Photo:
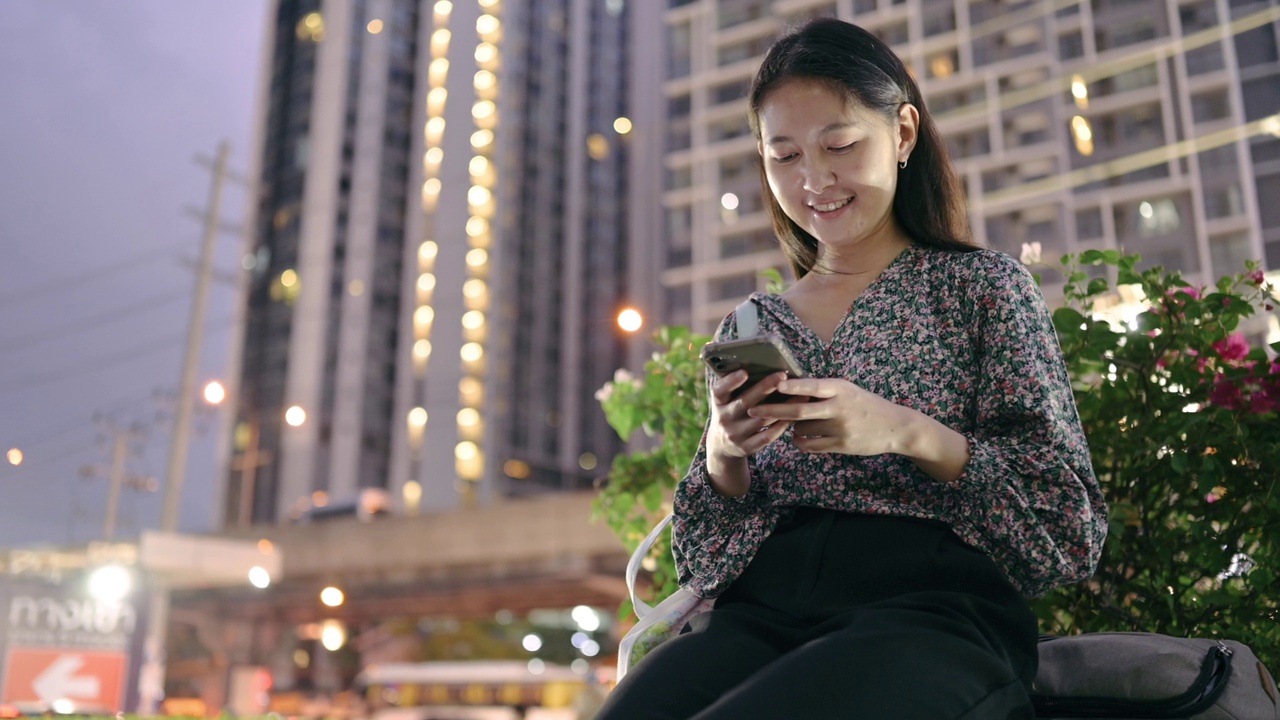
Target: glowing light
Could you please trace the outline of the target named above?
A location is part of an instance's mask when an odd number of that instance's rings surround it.
[[[643,317],[639,311],[634,308],[628,307],[619,312],[617,319],[617,323],[620,328],[627,332],[637,332],[643,325]]]
[[[329,607],[337,607],[342,605],[345,600],[344,594],[339,588],[332,586],[328,586],[323,589],[320,594],[320,599],[323,604]]]
[[[617,117],[613,123],[613,128],[618,134],[623,135],[630,133],[633,128],[632,121],[626,117]]]
[[[600,628],[600,619],[598,614],[590,607],[583,605],[578,605],[573,608],[571,612],[571,616],[581,629],[587,632],[592,632]]]
[[[472,114],[475,119],[479,120],[487,118],[492,116],[496,110],[495,104],[489,100],[480,100],[473,105]]]
[[[476,177],[484,175],[488,172],[490,164],[488,158],[482,155],[475,155],[469,162],[469,171],[471,176]]]
[[[337,651],[345,644],[347,637],[346,628],[340,621],[334,620],[326,620],[323,624],[321,632],[321,643],[325,649],[331,652]]]
[[[479,90],[485,90],[493,88],[497,82],[496,76],[492,71],[482,69],[476,72],[473,82],[474,87]]]
[[[591,158],[598,161],[607,159],[610,150],[608,141],[602,134],[596,133],[592,133],[587,138],[587,143],[588,153]]]
[[[433,145],[438,145],[441,137],[446,125],[446,120],[442,117],[432,117],[426,124],[425,128],[427,137],[431,141]]]
[[[206,402],[212,405],[219,405],[226,397],[226,391],[224,386],[218,381],[214,380],[206,384],[203,390],[203,396]]]
[[[498,55],[498,50],[496,46],[488,42],[482,42],[477,45],[474,55],[476,61],[483,66],[496,60]]]
[[[410,425],[420,428],[425,426],[428,420],[428,413],[423,407],[414,407],[409,413],[407,418]]]
[[[492,143],[494,139],[494,135],[492,131],[488,129],[481,129],[472,133],[470,140],[472,147],[478,150],[484,148],[489,147]]]
[[[269,586],[271,581],[270,574],[263,568],[259,566],[254,566],[249,570],[248,577],[250,583],[255,587],[263,590]]]
[[[468,441],[464,441],[457,444],[455,448],[455,457],[460,460],[471,460],[478,456],[479,451],[478,447],[474,442]]]
[[[504,473],[509,477],[516,479],[527,479],[531,473],[531,467],[526,463],[519,460],[508,460],[503,464]]]
[[[474,268],[480,268],[486,265],[488,261],[488,254],[486,250],[480,248],[476,248],[469,251],[466,256],[465,261],[468,266]]]
[[[485,295],[487,291],[487,286],[483,281],[476,278],[472,278],[463,283],[463,293],[465,297],[473,299],[479,298]]]
[[[119,602],[132,590],[132,577],[128,570],[119,565],[104,565],[93,571],[88,580],[89,590],[92,597],[110,603]]]
[[[422,489],[420,483],[411,480],[405,483],[403,490],[403,495],[407,506],[412,507],[416,507],[420,502],[422,494]]]
[[[301,407],[297,405],[293,405],[288,408],[285,413],[285,420],[288,425],[295,427],[301,426],[305,423],[307,415],[306,411]]]
[[[1072,118],[1071,125],[1073,133],[1078,140],[1085,141],[1092,141],[1092,132],[1090,123],[1086,118],[1077,115]]]
[[[468,236],[475,237],[483,235],[489,231],[489,223],[487,219],[477,216],[471,216],[466,223],[466,232]]]
[[[480,417],[479,412],[474,408],[463,408],[457,413],[456,420],[458,425],[465,427],[472,427],[479,423]]]
[[[17,448],[10,448],[7,453],[7,458],[10,464],[16,466],[20,465],[23,462],[24,456],[23,452]]]
[[[489,189],[481,185],[472,185],[468,191],[468,203],[472,206],[485,206],[492,198],[492,194]]]
[[[528,633],[522,639],[522,646],[526,651],[535,652],[542,648],[543,643],[542,639],[539,635],[532,633]]]
[[[431,48],[433,56],[440,57],[446,55],[448,50],[448,46],[451,39],[451,32],[447,29],[441,28],[432,33],[431,40]]]
[[[424,182],[423,189],[424,193],[431,196],[437,196],[441,190],[442,184],[438,178],[430,178]]]
[[[364,292],[364,283],[358,279],[353,279],[348,285],[348,291],[351,296],[356,297],[362,296]]]
[[[720,202],[723,208],[727,210],[735,210],[739,207],[740,201],[737,195],[733,193],[726,193],[722,195]]]
[[[413,318],[415,325],[422,327],[430,325],[434,319],[434,311],[432,307],[424,305],[416,309],[414,313]]]
[[[1077,106],[1083,109],[1088,108],[1088,89],[1087,84],[1081,75],[1076,74],[1072,76],[1071,85],[1071,91]]]
[[[1152,219],[1154,216],[1154,207],[1149,201],[1142,201],[1139,206],[1139,214],[1145,219]]]
[[[598,458],[592,453],[586,452],[579,456],[579,467],[584,470],[590,471],[596,468],[598,464]]]
[[[438,252],[438,245],[433,241],[428,240],[423,242],[419,248],[419,260],[428,262],[434,259]]]
[[[295,270],[291,269],[287,269],[280,274],[280,283],[283,287],[290,288],[296,285],[298,281],[298,276]]]
[[[449,67],[449,61],[445,58],[441,57],[436,59],[431,62],[428,68],[428,76],[429,84],[433,87],[439,87],[444,85]]]
[[[483,356],[484,352],[483,347],[478,343],[470,342],[464,344],[460,350],[460,355],[463,360],[467,362],[474,362],[480,360]]]
[[[497,17],[489,14],[483,14],[478,17],[476,23],[476,32],[483,37],[489,36],[497,31],[500,27],[500,23]]]
[[[483,312],[476,310],[471,310],[463,314],[461,321],[464,328],[474,330],[483,326],[485,322],[485,317]]]
[[[433,290],[436,285],[436,279],[434,275],[430,273],[424,273],[419,276],[417,283],[418,289],[424,292],[429,292]]]
[[[432,349],[431,342],[425,339],[421,339],[414,342],[413,351],[414,356],[423,359],[429,357]]]
[[[427,110],[429,115],[436,116],[441,115],[444,111],[447,100],[448,94],[447,90],[442,87],[436,87],[429,91],[427,97]]]
[[[382,20],[376,18],[369,21],[366,27],[367,31],[371,34],[378,34],[384,29],[384,24]]]
[[[449,16],[453,8],[453,4],[448,0],[438,0],[435,4],[433,9],[435,14],[441,16]]]

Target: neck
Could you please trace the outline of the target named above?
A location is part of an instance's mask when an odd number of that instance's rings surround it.
[[[911,244],[910,239],[893,223],[882,232],[868,237],[862,242],[841,252],[819,242],[817,259],[813,268],[807,276],[830,276],[834,280],[844,276],[853,276],[863,278],[874,278],[890,265],[897,256]]]

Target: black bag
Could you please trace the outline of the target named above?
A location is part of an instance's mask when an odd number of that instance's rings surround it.
[[[1113,720],[1173,718],[1213,720],[1280,720],[1280,706],[1276,685],[1270,674],[1248,647],[1235,641],[1179,638],[1149,633],[1095,633],[1064,637],[1042,637],[1039,644],[1040,667],[1031,692],[1038,719],[1091,718]]]

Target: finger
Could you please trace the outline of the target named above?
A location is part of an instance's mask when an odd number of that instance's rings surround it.
[[[765,377],[746,389],[740,391],[737,398],[748,408],[758,405],[767,397],[775,392],[778,386],[786,377],[785,373],[776,373]]]
[[[762,431],[758,431],[754,436],[745,441],[742,445],[743,449],[749,454],[754,454],[762,450],[767,446],[778,440],[786,431],[788,424],[779,422],[765,427]]]
[[[744,370],[736,370],[715,380],[712,385],[712,394],[717,404],[722,405],[728,404],[732,400],[733,393],[745,383],[749,374]]]
[[[805,420],[824,419],[831,417],[827,402],[809,402],[788,402],[763,404],[750,408],[747,414],[752,417],[773,420],[793,422]]]
[[[840,381],[827,378],[788,378],[777,388],[780,393],[795,396],[806,396],[816,398],[832,398],[840,391],[841,385]]]

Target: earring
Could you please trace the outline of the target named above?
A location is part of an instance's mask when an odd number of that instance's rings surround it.
[[[900,169],[905,169],[907,166],[907,159],[903,159],[898,165],[899,165]]]

